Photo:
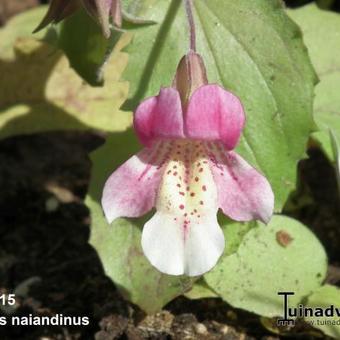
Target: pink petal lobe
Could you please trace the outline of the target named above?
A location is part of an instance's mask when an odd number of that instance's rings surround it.
[[[218,190],[218,194],[219,206],[223,211],[227,215],[233,219],[239,221],[247,221],[255,219],[268,223],[273,213],[274,203],[274,195],[270,185],[266,178],[250,165],[240,156],[236,153],[232,151],[224,151],[222,146],[214,145],[210,150],[211,167]]]
[[[144,145],[149,146],[157,139],[163,139],[182,138],[184,137],[183,126],[183,116],[180,97],[178,91],[172,88],[162,88],[158,96],[148,98],[139,105],[134,116],[134,127],[140,140]]]
[[[227,149],[231,150],[235,147],[238,141],[245,122],[244,110],[240,101],[236,96],[217,85],[207,85],[199,87],[193,94],[188,104],[185,120],[185,130],[187,137],[195,139],[214,141],[222,141]]]
[[[164,162],[165,148],[161,145],[157,145],[153,148],[148,148],[144,149],[137,154],[133,156],[115,171],[111,175],[106,182],[103,190],[102,201],[102,205],[106,218],[110,224],[115,219],[121,217],[138,217],[145,214],[152,209],[155,203],[155,199],[160,181],[162,176],[162,162]]]

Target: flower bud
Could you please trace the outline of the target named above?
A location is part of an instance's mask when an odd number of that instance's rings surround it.
[[[197,52],[190,51],[180,60],[173,83],[173,87],[176,88],[180,95],[183,108],[185,108],[193,92],[199,87],[208,83],[205,66],[202,58]]]

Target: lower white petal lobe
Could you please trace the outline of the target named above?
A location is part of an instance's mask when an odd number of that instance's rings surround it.
[[[145,254],[149,260],[158,270],[171,275],[181,275],[198,276],[208,271],[215,265],[222,253],[225,245],[223,233],[217,222],[218,198],[217,190],[204,147],[202,142],[183,140],[167,142],[170,151],[167,165],[164,170],[162,179],[156,198],[156,205],[157,213],[144,226],[142,238],[142,246]]]

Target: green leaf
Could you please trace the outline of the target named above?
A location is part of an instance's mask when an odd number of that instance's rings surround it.
[[[339,14],[320,10],[316,5],[312,4],[301,8],[290,11],[290,15],[300,26],[303,32],[305,42],[308,48],[311,59],[319,77],[320,81],[316,88],[316,94],[314,106],[315,119],[320,131],[313,134],[313,138],[317,139],[330,159],[335,160],[335,154],[333,153],[330,135],[330,130],[336,136],[340,136],[340,98],[339,94],[340,82],[340,60],[338,56],[340,48],[340,41],[339,37],[340,31],[340,18]]]
[[[151,22],[155,23],[155,21],[147,20],[150,19],[144,16],[148,14],[148,7],[154,3],[153,0],[144,0],[140,1],[130,0],[123,0],[121,1],[122,5],[122,9],[128,16],[128,17],[138,21],[139,20]]]
[[[247,123],[238,151],[252,164],[265,174],[272,184],[276,198],[276,211],[281,209],[288,195],[295,187],[297,161],[303,157],[307,140],[313,125],[311,112],[315,75],[311,65],[298,28],[285,13],[279,0],[268,1],[264,0],[225,0],[194,0],[198,52],[202,54],[206,64],[210,81],[219,83],[239,96],[244,104],[247,116]],[[123,75],[130,83],[130,95],[125,107],[130,109],[135,108],[139,101],[148,96],[157,94],[161,86],[167,86],[171,84],[178,61],[188,51],[188,39],[187,24],[182,3],[178,0],[150,0],[146,1],[134,1],[137,11],[139,5],[144,17],[158,22],[160,24],[134,29],[134,37],[127,49],[129,56],[129,63]]]
[[[236,252],[244,237],[251,229],[257,226],[257,222],[242,223],[233,221],[228,218],[222,214],[218,215],[219,224],[223,230],[226,242],[226,247],[222,258],[232,254]],[[202,277],[201,279],[194,283],[191,290],[184,295],[191,299],[195,299],[213,297],[218,297],[218,296]]]
[[[329,285],[326,285],[321,287],[317,290],[310,296],[308,298],[306,305],[306,307],[310,307],[314,309],[319,308],[325,309],[333,306],[339,309],[340,307],[340,289],[337,287]],[[304,319],[314,327],[319,329],[328,335],[336,339],[340,339],[340,320],[339,315],[337,316],[335,311],[335,315],[332,317],[307,317]]]
[[[77,71],[79,75],[92,85],[102,85],[104,81],[103,66],[110,56],[114,47],[117,43],[123,32],[112,29],[110,38],[106,39],[103,35],[101,28],[88,14],[84,9],[80,9],[73,15],[63,20],[58,29],[58,47],[62,49],[70,61],[71,66]]]
[[[310,230],[297,221],[283,216],[274,216],[268,226],[261,225],[249,231],[244,238],[236,253],[223,257],[215,268],[204,276],[208,285],[227,302],[235,307],[240,308],[268,317],[283,315],[283,308],[282,297],[277,294],[281,291],[292,291],[296,294],[290,298],[290,306],[297,305],[300,301],[318,288],[325,277],[327,268],[327,260],[325,252],[322,246]]]
[[[218,215],[219,224],[223,230],[226,242],[226,247],[224,253],[221,258],[223,258],[236,252],[244,237],[251,229],[257,226],[256,222],[243,223],[232,221],[222,214]],[[204,277],[198,281],[194,283],[191,290],[184,295],[191,299],[195,299],[213,297],[219,297],[217,293],[208,285]]]
[[[334,150],[332,147],[330,132],[330,130],[324,130],[322,131],[318,131],[313,133],[311,137],[312,137],[312,142],[315,142],[318,147],[323,151],[325,155],[330,161],[334,161]]]
[[[185,296],[186,297],[192,300],[206,298],[219,298],[218,294],[211,289],[203,278],[201,278],[201,279],[194,283],[191,290],[184,294]]]
[[[0,42],[9,39],[14,46],[6,45],[0,52],[0,72],[2,81],[0,83],[0,138],[4,138],[14,135],[66,129],[78,130],[93,129],[98,129],[106,131],[116,131],[131,125],[131,114],[118,110],[126,96],[128,84],[119,82],[120,75],[127,62],[127,56],[119,52],[119,48],[112,54],[105,67],[106,83],[103,88],[94,88],[84,83],[82,79],[69,67],[69,63],[66,57],[54,47],[26,36],[34,26],[33,19],[41,15],[41,8],[16,16],[9,24],[0,30]],[[24,39],[17,35],[23,33]]]
[[[158,312],[167,302],[189,290],[193,282],[191,278],[164,275],[151,266],[143,254],[141,247],[141,228],[150,216],[140,219],[119,219],[109,225],[104,217],[100,203],[101,194],[105,181],[114,169],[134,154],[139,149],[137,141],[132,130],[123,132],[114,134],[109,138],[104,146],[96,150],[92,155],[93,167],[92,178],[86,203],[91,210],[92,226],[90,242],[100,256],[106,273],[113,281],[126,298],[138,305],[145,311],[149,313]]]
[[[126,25],[127,23],[127,28],[133,28],[133,25],[148,25],[156,23],[156,22],[143,17],[143,14],[146,12],[149,5],[149,0],[144,1],[126,0],[122,0],[122,6],[123,18],[125,22]],[[133,24],[130,27],[129,24]]]
[[[249,231],[257,226],[257,222],[254,221],[250,222],[239,222],[233,221],[228,218],[222,214],[218,215],[219,224],[223,230],[226,242],[226,246],[225,251],[223,256],[227,256],[232,254],[236,252],[245,236]]]

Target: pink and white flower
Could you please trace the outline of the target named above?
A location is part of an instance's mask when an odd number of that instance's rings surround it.
[[[162,88],[158,96],[146,99],[138,107],[134,116],[134,127],[141,142],[146,147],[122,165],[110,176],[105,185],[102,200],[102,205],[109,224],[118,217],[137,217],[143,215],[155,207],[156,211],[152,218],[145,224],[142,235],[142,247],[145,255],[154,267],[167,274],[196,276],[204,273],[214,267],[223,252],[225,245],[224,235],[217,221],[217,213],[219,208],[228,216],[237,221],[247,221],[255,219],[268,223],[273,211],[274,196],[270,185],[264,177],[233,150],[238,142],[245,122],[244,110],[238,98],[219,86],[210,84],[201,86],[194,91],[184,109],[178,91],[173,88]]]

